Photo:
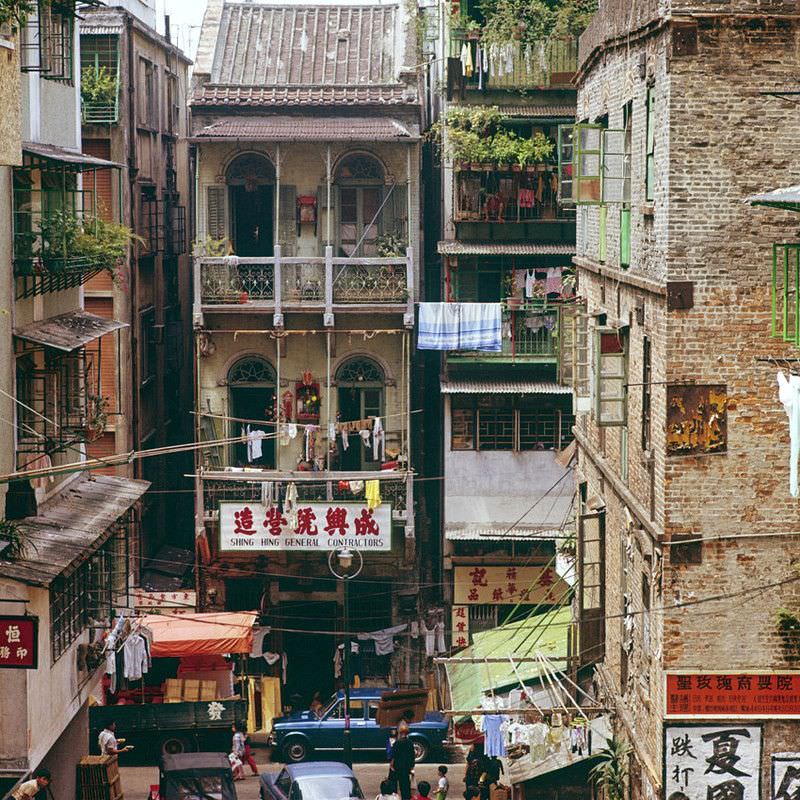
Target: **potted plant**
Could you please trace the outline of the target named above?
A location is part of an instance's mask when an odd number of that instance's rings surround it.
[[[115,108],[118,90],[118,81],[107,66],[88,66],[83,68],[81,75],[81,99],[84,109],[84,117],[87,111],[106,112]]]
[[[624,800],[625,796],[628,771],[628,758],[631,748],[627,745],[612,737],[607,743],[606,747],[597,753],[598,762],[589,772],[589,777],[596,787],[602,790],[604,797],[608,800]]]
[[[491,149],[499,171],[509,171],[511,163],[515,161],[520,141],[516,135],[511,131],[501,130],[491,139]]]
[[[522,299],[517,292],[515,284],[513,271],[510,271],[505,274],[503,281],[506,308],[510,311],[518,311],[522,306]]]
[[[517,161],[515,165],[515,171],[521,171],[522,169],[533,172],[535,169],[534,163],[535,157],[535,146],[532,139],[521,139],[518,146],[517,153]]]
[[[91,442],[95,441],[101,437],[105,430],[107,422],[108,410],[108,403],[106,398],[98,395],[89,395],[89,413],[86,425],[86,437],[87,441]]]
[[[2,551],[0,559],[8,561],[13,561],[20,558],[25,558],[29,553],[29,548],[36,549],[31,540],[28,532],[22,528],[18,522],[13,520],[0,519],[0,540],[8,544]]]
[[[464,21],[463,28],[465,32],[467,40],[476,41],[481,39],[481,27],[479,22],[471,18],[467,17]]]

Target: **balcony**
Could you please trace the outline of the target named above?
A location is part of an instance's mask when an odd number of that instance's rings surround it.
[[[447,356],[448,363],[490,362],[495,363],[537,363],[550,364],[558,362],[559,348],[560,308],[554,305],[536,305],[517,308],[504,307],[503,314],[502,352],[450,352]]]
[[[458,74],[458,80],[463,80],[465,90],[514,90],[540,88],[573,88],[572,80],[577,69],[577,58],[578,48],[576,39],[554,39],[535,46],[527,46],[513,40],[502,45],[490,45],[488,55],[488,70],[481,76],[476,68],[469,77]],[[451,39],[451,53],[457,57],[450,59],[450,68],[462,71],[458,56],[465,41],[465,33],[454,30]],[[473,64],[475,61],[475,42],[467,41],[467,45],[473,48]]]
[[[413,257],[410,249],[404,257],[378,258],[333,258],[332,248],[327,248],[326,256],[303,258],[298,257],[282,258],[277,245],[273,257],[248,258],[199,256],[195,258],[195,315],[210,311],[231,312],[271,311],[278,320],[284,311],[320,311],[331,317],[334,311],[364,312],[381,311],[404,314],[406,324],[413,324]]]

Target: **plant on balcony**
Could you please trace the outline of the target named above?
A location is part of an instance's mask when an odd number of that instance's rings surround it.
[[[608,800],[624,800],[626,793],[626,788],[628,772],[628,758],[631,750],[630,746],[613,737],[607,741],[607,746],[597,753],[597,763],[589,772],[590,779],[594,785],[602,790],[604,797]]]
[[[375,242],[378,255],[383,258],[402,257],[406,246],[406,238],[390,233],[379,235]]]
[[[107,66],[101,66],[97,68],[93,66],[88,66],[83,68],[81,75],[81,100],[85,107],[106,108],[113,108],[116,103],[118,84],[116,76],[112,74]]]
[[[86,427],[86,434],[88,442],[95,441],[102,436],[105,431],[108,419],[108,413],[109,409],[107,399],[99,395],[90,395],[88,398],[89,404]]]
[[[554,143],[545,135],[538,131],[529,139],[521,139],[518,145],[516,156],[519,167],[527,167],[545,162],[552,157],[555,147]]]
[[[36,10],[37,4],[36,0],[0,0],[0,27],[9,24],[17,28],[23,27],[28,18],[28,16]]]
[[[30,548],[36,549],[31,540],[28,534],[16,521],[12,520],[0,519],[0,539],[9,544],[2,551],[0,558],[7,561],[13,561],[20,558],[24,558],[28,555]]]
[[[481,10],[486,19],[481,40],[487,45],[503,46],[515,40],[523,46],[544,45],[551,39],[578,36],[585,29],[598,6],[598,0],[522,0],[482,0]]]
[[[217,239],[209,236],[204,240],[198,240],[194,242],[192,250],[194,256],[199,257],[222,258],[233,253],[229,240],[225,238]]]
[[[517,161],[519,149],[523,141],[512,131],[500,130],[491,138],[491,148],[493,159],[497,165],[498,170],[507,171],[513,163]]]

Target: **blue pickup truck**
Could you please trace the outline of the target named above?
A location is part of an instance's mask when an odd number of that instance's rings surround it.
[[[345,715],[344,710],[344,692],[340,691],[332,697],[329,705],[317,716],[314,712],[305,711],[274,719],[270,743],[286,762],[300,762],[307,759],[315,751],[335,752],[344,750]],[[385,751],[391,729],[379,726],[376,720],[381,695],[390,690],[377,688],[362,688],[350,690],[350,726],[352,747],[354,751],[372,750]],[[448,724],[442,716],[437,714],[428,714],[425,721],[410,724],[410,738],[413,743],[417,762],[425,761],[431,753],[442,746],[447,736]]]

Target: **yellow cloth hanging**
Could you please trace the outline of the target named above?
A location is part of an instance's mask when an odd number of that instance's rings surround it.
[[[369,480],[365,482],[365,498],[369,509],[373,509],[377,507],[381,504],[380,489],[380,480]]]
[[[281,690],[280,677],[261,677],[261,699],[262,721],[262,730],[268,733],[272,731],[272,719],[281,715]]]
[[[248,713],[246,722],[248,731],[252,732],[256,730],[255,687],[255,678],[249,677],[247,680],[247,688],[246,686],[248,705]]]

